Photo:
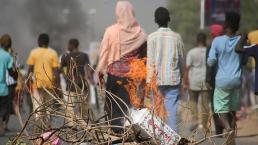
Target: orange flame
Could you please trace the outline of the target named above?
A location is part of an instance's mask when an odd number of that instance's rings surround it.
[[[144,92],[145,79],[147,74],[146,67],[145,62],[146,64],[146,59],[135,59],[130,62],[130,72],[127,74],[130,79],[129,78],[129,83],[125,85],[125,87],[128,92],[130,97],[131,103],[135,108],[139,108],[143,107],[144,103],[144,98],[145,90]]]
[[[135,59],[130,62],[130,72],[127,74],[130,79],[129,78],[129,83],[125,85],[125,87],[128,92],[130,97],[131,103],[135,108],[139,108],[146,107],[152,110],[154,110],[154,114],[160,117],[161,119],[166,120],[167,116],[167,112],[165,108],[164,102],[164,98],[161,94],[158,89],[157,80],[157,75],[153,75],[151,83],[146,84],[147,69],[146,64],[146,58],[142,58],[144,59]],[[150,99],[152,103],[148,104],[144,104],[145,97]]]

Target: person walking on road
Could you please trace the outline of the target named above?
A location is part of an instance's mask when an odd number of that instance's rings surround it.
[[[44,110],[42,113],[43,119],[43,123],[41,123],[42,127],[48,130],[51,125],[51,116],[47,111],[48,107],[55,105],[56,101],[51,96],[48,92],[52,92],[56,89],[54,88],[60,86],[59,71],[60,64],[59,63],[57,52],[49,47],[49,38],[48,34],[40,34],[38,38],[38,45],[39,47],[32,50],[28,58],[27,63],[29,67],[28,73],[33,75],[34,77],[33,88],[35,88],[39,95],[38,102],[40,102],[39,106],[40,105],[44,104]]]
[[[3,135],[5,131],[4,124],[4,117],[9,113],[8,106],[8,97],[9,91],[6,79],[7,72],[12,78],[17,79],[18,75],[14,68],[14,61],[12,56],[3,48],[7,47],[2,44],[4,43],[1,43],[0,54],[0,91],[0,136],[2,136]]]
[[[163,7],[159,7],[155,12],[155,22],[159,25],[159,29],[148,36],[147,53],[147,83],[151,83],[154,75],[157,74],[157,78],[158,88],[161,93],[165,98],[165,105],[168,115],[167,123],[173,130],[178,131],[177,126],[177,112],[179,100],[180,92],[180,87],[182,78],[183,60],[183,49],[184,45],[180,35],[172,30],[167,26],[170,21],[170,15],[168,10]]]
[[[105,110],[110,121],[114,133],[119,133],[123,132],[123,123],[125,120],[123,119],[127,112],[127,106],[131,107],[131,103],[129,94],[125,87],[128,83],[129,76],[128,75],[131,69],[130,63],[132,60],[144,57],[147,48],[146,39],[146,35],[145,33],[137,21],[135,17],[134,9],[132,5],[129,1],[118,1],[117,3],[116,10],[117,22],[113,25],[107,28],[102,41],[101,48],[97,70],[100,85],[103,85],[104,81],[104,74],[107,74],[106,90],[117,96],[115,98],[107,92],[105,103]]]
[[[218,68],[217,70],[215,87],[214,96],[214,111],[219,114],[220,120],[225,129],[229,133],[226,145],[235,145],[236,113],[238,111],[240,107],[240,91],[242,70],[241,67],[241,62],[242,56],[234,51],[240,38],[236,33],[239,30],[240,16],[238,13],[232,12],[226,12],[226,18],[224,26],[225,31],[225,35],[216,37],[212,43],[207,62],[209,66],[213,66],[213,65],[217,64]]]
[[[66,80],[67,87],[66,88],[67,93],[68,91],[69,96],[66,100],[68,103],[68,109],[72,111],[73,110],[78,107],[79,110],[81,110],[81,113],[76,113],[83,116],[81,117],[83,118],[87,117],[84,115],[87,114],[87,109],[89,106],[89,98],[85,95],[82,94],[88,94],[85,92],[89,92],[89,88],[87,86],[87,81],[91,82],[92,78],[90,73],[90,69],[89,65],[90,63],[89,59],[88,54],[84,53],[79,50],[79,40],[77,39],[70,39],[68,43],[68,47],[69,53],[63,55],[61,59],[61,66],[62,70],[66,70],[66,72],[64,72]],[[80,102],[82,103],[77,103]]]
[[[207,125],[210,114],[210,100],[211,94],[210,89],[206,84],[206,53],[207,49],[206,40],[206,35],[201,32],[197,34],[197,46],[189,51],[186,58],[186,69],[185,74],[184,85],[189,91],[188,90],[190,97],[190,101],[189,103],[192,114],[192,119],[193,123],[191,129],[189,130],[194,131],[198,126],[198,129],[207,129]],[[198,105],[200,105],[200,111],[198,111]]]

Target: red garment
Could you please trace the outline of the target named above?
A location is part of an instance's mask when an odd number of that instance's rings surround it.
[[[223,34],[224,33],[223,26],[219,24],[214,24],[210,26],[210,30],[212,38],[214,38]]]
[[[136,50],[126,55],[120,59],[121,60],[115,61],[115,62],[108,66],[107,71],[109,74],[120,77],[127,77],[128,72],[129,74],[130,68],[130,61],[132,61],[134,59],[138,58],[138,53],[139,55],[138,51],[140,50]]]
[[[130,70],[130,63],[132,60],[141,58],[146,57],[147,43],[145,42],[141,47],[125,55],[119,60],[114,62],[108,66],[107,71],[110,74],[114,76],[121,77],[129,77],[127,76]]]

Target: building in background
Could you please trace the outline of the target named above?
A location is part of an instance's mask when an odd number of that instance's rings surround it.
[[[214,23],[223,24],[223,23],[225,19],[225,13],[228,11],[235,11],[239,12],[240,10],[240,0],[206,0],[205,7],[205,17],[206,21],[205,22],[206,26],[210,26],[209,25]]]

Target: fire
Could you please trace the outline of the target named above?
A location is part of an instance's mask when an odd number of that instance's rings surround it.
[[[130,79],[129,78],[129,83],[125,85],[130,97],[131,103],[135,108],[140,108],[145,107],[151,109],[149,110],[154,110],[154,114],[158,116],[164,120],[166,120],[167,116],[167,114],[164,103],[164,98],[161,94],[158,89],[157,80],[157,75],[153,75],[151,83],[146,84],[147,69],[146,64],[146,58],[142,58],[144,59],[135,59],[130,62],[130,72],[127,74]],[[151,101],[150,102],[152,103],[145,104],[145,99],[150,99]]]
[[[135,108],[139,108],[143,107],[144,103],[144,98],[145,92],[144,90],[145,80],[147,73],[146,67],[145,62],[146,64],[146,59],[135,59],[130,62],[130,72],[127,74],[130,79],[129,78],[129,83],[125,85],[125,87],[128,92],[130,97],[131,103]]]

